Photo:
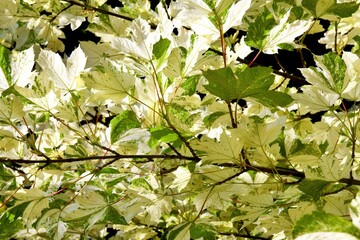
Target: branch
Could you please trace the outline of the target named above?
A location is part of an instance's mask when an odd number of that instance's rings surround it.
[[[109,15],[122,19],[126,20],[127,21],[131,21],[135,20],[135,18],[123,15],[109,11],[99,8],[88,5],[82,2],[78,2],[73,0],[62,0],[64,1],[71,4],[72,5],[74,5],[82,7],[87,10]],[[151,27],[151,28],[155,29],[156,27],[157,26],[152,23],[149,23]]]
[[[131,158],[133,159],[137,158],[144,159],[176,159],[181,160],[198,161],[198,158],[194,157],[186,156],[173,155],[169,155],[163,154],[165,155],[120,155],[98,156],[94,156],[75,158],[53,159],[48,160],[44,159],[45,160],[20,159],[0,158],[0,163],[21,163],[25,164],[42,163],[55,163],[64,163],[75,162],[91,160],[108,159],[113,159],[117,160],[122,159],[127,159]]]

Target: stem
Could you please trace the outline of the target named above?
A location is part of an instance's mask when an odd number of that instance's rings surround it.
[[[253,59],[248,65],[248,67],[251,67],[256,60],[259,56],[261,52],[261,50],[259,50],[255,57]]]
[[[229,113],[231,120],[232,127],[235,129],[236,127],[237,129],[237,123],[233,115],[232,109],[231,106],[231,102],[229,101],[227,101],[227,105],[228,107]]]

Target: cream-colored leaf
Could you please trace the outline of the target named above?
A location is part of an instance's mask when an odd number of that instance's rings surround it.
[[[242,23],[243,17],[248,9],[249,9],[251,4],[251,0],[242,0],[238,2],[233,4],[228,11],[227,17],[223,26],[223,31],[225,32],[229,29],[233,27],[238,26]]]
[[[240,154],[243,147],[243,143],[242,139],[238,135],[237,131],[231,130],[226,133],[224,132],[220,137],[220,141],[215,140],[207,137],[203,137],[200,141],[195,144],[195,149],[204,152],[204,156],[202,157],[202,161],[208,163],[232,163],[240,161]]]

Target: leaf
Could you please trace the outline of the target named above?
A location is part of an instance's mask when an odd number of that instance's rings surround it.
[[[288,105],[293,102],[293,98],[289,95],[285,93],[274,91],[264,91],[256,94],[251,95],[251,98],[255,99],[258,102],[268,107],[284,107]]]
[[[352,222],[360,231],[360,193],[358,192],[355,197],[351,202],[349,206],[349,210],[350,216],[352,220]]]
[[[121,135],[122,134],[128,130],[133,128],[137,128],[141,126],[141,125],[136,115],[133,111],[127,110],[125,110],[110,121],[110,137],[111,143],[113,143],[117,141]]]
[[[97,223],[112,224],[118,224],[127,225],[127,223],[125,219],[119,212],[117,209],[111,206],[108,206],[106,210],[102,219]]]
[[[291,11],[287,11],[277,23],[274,18],[272,13],[266,8],[261,14],[256,17],[254,23],[250,24],[245,40],[248,45],[256,48],[268,54],[273,54],[278,53],[278,49],[285,44],[290,45],[294,47],[296,46],[294,43],[295,38],[303,34],[310,26],[310,22],[303,20],[296,20],[290,23],[288,21]]]
[[[210,128],[213,123],[220,117],[225,115],[226,114],[228,113],[224,112],[215,112],[213,113],[212,113],[206,116],[203,120],[204,123],[206,127]]]
[[[20,119],[26,114],[23,110],[23,105],[21,101],[18,97],[12,96],[13,97],[1,98],[0,101],[0,121],[2,121],[7,122],[9,125],[11,121]]]
[[[251,3],[251,0],[242,0],[238,2],[233,4],[232,5],[228,10],[228,15],[227,13],[226,19],[223,25],[223,31],[225,32],[231,28],[235,27],[236,26],[240,26],[242,22],[244,16],[246,12],[250,7]]]
[[[314,17],[320,17],[326,13],[330,7],[336,4],[336,0],[303,0],[302,2],[302,6],[309,10]]]
[[[237,74],[237,79],[233,72],[229,67],[222,68],[214,70],[208,70],[203,73],[204,76],[210,83],[204,86],[209,92],[219,97],[224,100],[240,99],[240,98],[249,96],[250,95],[256,93],[261,89],[266,89],[270,87],[272,83],[273,79],[270,68],[263,67],[247,68],[242,72]]]
[[[202,238],[208,240],[215,240],[216,238],[216,232],[214,227],[210,225],[204,223],[201,223],[197,224],[193,224],[190,229],[190,235],[192,239],[198,239]]]
[[[311,113],[319,112],[320,111],[326,111],[331,109],[334,107],[338,106],[340,103],[339,96],[340,98],[339,94],[325,92],[320,89],[316,87],[308,86],[309,85],[301,87],[302,93],[291,96],[295,99],[294,100],[299,102],[305,106]]]
[[[203,73],[204,77],[209,81],[209,84],[203,86],[209,91],[209,92],[219,97],[224,100],[240,99],[239,98],[240,93],[242,89],[240,85],[231,69],[232,68],[226,67],[214,70],[208,70]]]
[[[191,95],[195,94],[197,85],[201,77],[201,75],[192,75],[194,76],[187,77],[184,82],[180,85],[185,91],[184,91],[183,95],[188,96],[193,96]]]
[[[303,234],[315,232],[338,232],[347,233],[354,236],[359,237],[360,233],[358,229],[348,221],[341,217],[330,214],[320,211],[316,211],[312,213],[305,215],[296,222],[293,229],[292,233],[294,237],[300,236]]]
[[[318,232],[314,233],[309,233],[296,237],[296,239],[294,240],[340,240],[338,239],[345,240],[355,240],[359,239],[355,237],[354,236],[347,233],[333,232]]]
[[[306,32],[311,25],[310,21],[300,20],[295,20],[294,22],[288,23],[288,19],[290,15],[290,11],[288,11],[280,20],[276,26],[272,28],[265,39],[264,39],[262,48],[258,48],[267,54],[273,54],[278,53],[278,49],[285,44],[290,44],[288,45],[296,46],[294,43],[296,38]]]
[[[4,90],[8,88],[12,84],[11,73],[11,51],[7,48],[1,45],[0,46],[0,67],[2,71],[0,73],[0,90]]]
[[[9,239],[17,233],[17,232],[25,227],[23,224],[23,219],[21,219],[23,213],[27,206],[28,206],[29,202],[24,202],[26,203],[21,203],[7,210],[0,218],[0,228],[2,229],[0,232],[0,238],[5,239]]]
[[[158,127],[150,129],[151,136],[155,139],[161,142],[165,142],[167,143],[175,141],[178,139],[178,135],[172,130],[170,128],[161,126],[162,127]]]
[[[344,18],[351,17],[359,8],[359,6],[360,4],[355,2],[345,2],[341,3],[337,3],[333,5],[328,9],[328,13],[334,15]]]
[[[265,40],[268,35],[268,34],[272,28],[276,26],[276,22],[272,13],[266,8],[260,14],[256,16],[255,21],[251,24],[249,26],[245,39],[246,44],[249,46],[254,47],[261,50],[263,49],[266,43]]]
[[[195,149],[202,152],[203,157],[202,158],[203,163],[233,163],[239,162],[240,158],[240,154],[243,147],[243,142],[236,131],[229,131],[229,133],[223,133],[220,137],[220,141],[213,140],[207,137],[203,137],[200,141],[194,144]]]
[[[299,185],[299,189],[305,194],[304,199],[312,199],[316,201],[320,199],[320,198],[323,194],[323,190],[332,182],[329,181],[317,179],[313,180],[309,179],[303,179]]]
[[[155,59],[160,60],[165,56],[168,54],[166,54],[170,46],[171,42],[169,39],[165,38],[160,38],[160,40],[153,45],[153,57],[154,55]]]
[[[32,220],[37,219],[41,216],[43,210],[47,208],[49,208],[49,198],[48,198],[46,193],[39,189],[34,188],[27,190],[19,191],[13,196],[21,203],[25,202],[29,202],[22,214],[23,218],[26,220],[28,228],[32,224]]]
[[[169,231],[168,236],[167,234],[167,239],[176,240],[190,240],[190,232],[189,230],[192,225],[192,223],[181,223],[183,224],[179,224]]]
[[[122,100],[128,95],[130,90],[134,85],[135,81],[135,77],[132,75],[119,69],[117,65],[109,60],[105,60],[102,64],[92,68],[91,72],[81,74],[81,77],[84,81],[86,85],[94,90],[93,98],[100,100],[110,99],[117,102]]]
[[[66,231],[67,231],[68,227],[67,223],[66,223],[61,220],[61,216],[63,213],[61,209],[50,209],[44,213],[36,224],[38,228],[42,227],[46,229],[47,233],[51,236],[56,240],[61,239],[63,238]]]
[[[34,59],[35,55],[33,46],[32,47],[28,49],[20,52],[17,52],[13,51],[12,56],[11,69],[12,67],[12,83],[14,83],[18,86],[23,87],[28,87],[32,85],[33,85],[34,78],[36,73],[32,72],[34,65]]]
[[[358,10],[360,4],[352,2],[337,3],[336,0],[303,0],[301,4],[307,9],[308,9],[313,16],[317,18],[321,17],[328,14],[335,15],[339,17],[344,18],[349,17]]]
[[[40,66],[51,80],[53,81],[55,86],[61,89],[66,89],[71,90],[74,86],[74,80],[69,78],[67,69],[60,56],[60,55],[48,50],[41,50],[37,61]]]
[[[279,118],[271,122],[261,123],[252,122],[246,125],[244,124],[240,124],[238,130],[241,137],[239,138],[244,140],[244,145],[255,147],[253,146],[258,146],[260,147],[271,143],[277,139],[281,132],[283,127],[286,120],[285,118]]]

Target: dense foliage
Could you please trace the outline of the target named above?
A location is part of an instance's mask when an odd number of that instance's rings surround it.
[[[359,164],[360,110],[357,104],[360,100],[360,17],[359,2],[343,0],[191,0],[161,1],[155,8],[148,0],[107,1],[103,0],[0,0],[0,239],[231,239],[355,239],[360,237],[360,171]],[[63,33],[64,29],[94,34],[96,41],[84,41],[67,55],[64,38],[76,37]],[[298,72],[289,72],[279,57],[287,52],[292,53],[292,61],[301,63]],[[327,49],[326,53],[315,55],[305,43],[307,39],[319,35],[316,41]],[[257,64],[259,55],[274,57],[279,68]],[[305,61],[305,53],[315,61]]]

